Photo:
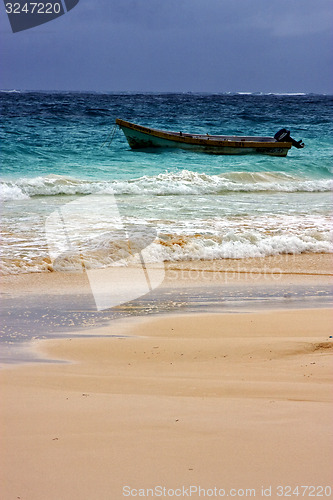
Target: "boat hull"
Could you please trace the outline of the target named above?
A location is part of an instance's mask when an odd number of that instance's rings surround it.
[[[232,155],[261,154],[273,156],[286,156],[291,146],[291,143],[277,142],[274,138],[254,137],[211,136],[207,135],[184,134],[177,132],[167,132],[140,126],[117,118],[116,122],[124,133],[129,145],[133,149],[166,148],[177,148],[204,153],[222,155]]]

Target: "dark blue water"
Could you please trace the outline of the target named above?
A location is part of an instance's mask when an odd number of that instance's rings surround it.
[[[240,166],[251,173],[254,165],[261,171],[281,171],[293,174],[327,178],[332,168],[332,96],[295,95],[291,96],[271,95],[256,95],[130,94],[118,95],[66,93],[61,94],[25,93],[1,93],[0,98],[3,129],[2,134],[2,167],[4,175],[17,177],[54,174],[92,179],[124,179],[135,178],[141,174],[156,175],[171,167],[175,170],[192,169],[194,163],[197,172],[216,174],[233,171]],[[181,152],[165,152],[157,157],[151,154],[132,154],[120,133],[116,137],[110,150],[100,148],[110,132],[116,116],[148,126],[188,132],[233,135],[272,135],[282,127],[287,127],[296,138],[303,138],[308,148],[300,153],[293,149],[286,161],[267,157],[262,158],[214,157],[199,156]]]

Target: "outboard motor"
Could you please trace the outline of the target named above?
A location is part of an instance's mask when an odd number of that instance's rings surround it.
[[[302,141],[302,140],[297,141],[290,137],[290,131],[289,131],[285,129],[281,129],[281,130],[277,132],[274,136],[275,139],[279,142],[291,142],[293,146],[299,149],[302,148],[304,148],[304,144]]]

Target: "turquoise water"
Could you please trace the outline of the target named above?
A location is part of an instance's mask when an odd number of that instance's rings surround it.
[[[75,205],[78,214],[73,231],[78,248],[84,253],[86,265],[98,268],[119,261],[125,245],[114,235],[119,228],[119,220],[132,227],[136,237],[143,238],[148,229],[156,238],[150,248],[150,260],[167,260],[237,258],[308,252],[331,252],[332,126],[332,97],[320,95],[186,94],[109,94],[1,92],[0,96],[2,115],[1,143],[2,253],[2,273],[41,272],[57,269],[72,269],[68,259],[58,260],[55,268],[46,229],[47,218],[57,209],[80,199],[80,205]],[[262,156],[214,156],[179,150],[131,151],[121,131],[117,131],[110,145],[111,134],[116,117],[157,128],[196,133],[273,136],[282,127],[290,129],[292,137],[304,140],[306,147],[302,150],[292,149],[286,158]],[[112,212],[107,201],[110,197],[115,200],[119,213]]]

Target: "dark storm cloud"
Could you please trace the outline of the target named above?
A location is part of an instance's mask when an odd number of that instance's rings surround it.
[[[5,24],[7,20],[2,15],[2,88],[102,90],[213,91],[281,91],[332,92],[331,63],[332,0],[284,0],[276,1],[256,0],[101,0],[97,2],[81,0],[77,7],[61,18],[41,27],[13,35]]]

